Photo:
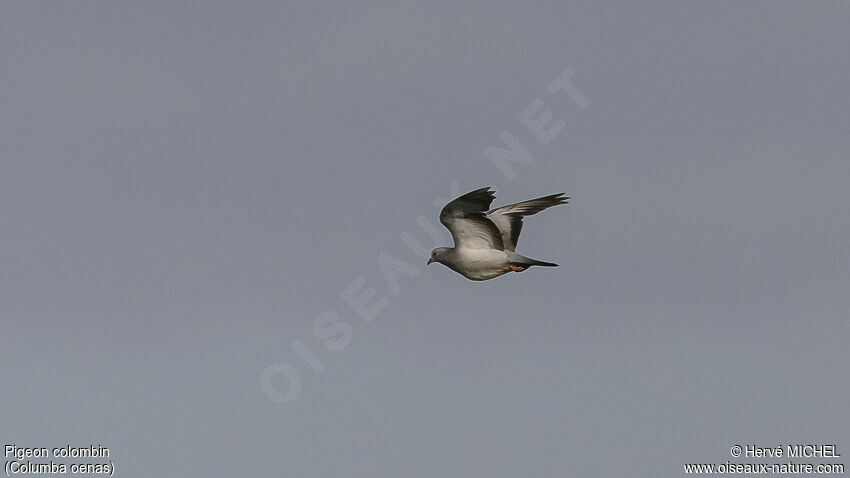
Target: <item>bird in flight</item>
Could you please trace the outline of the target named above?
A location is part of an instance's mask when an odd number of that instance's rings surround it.
[[[451,201],[440,212],[440,222],[451,232],[455,248],[440,247],[433,250],[427,264],[435,262],[441,263],[470,280],[481,281],[492,279],[508,272],[521,272],[533,265],[555,267],[557,264],[535,260],[516,253],[515,249],[523,223],[523,217],[536,214],[544,209],[561,204],[566,204],[570,198],[560,193],[507,205],[487,211],[496,195],[489,187],[484,187],[465,194]]]

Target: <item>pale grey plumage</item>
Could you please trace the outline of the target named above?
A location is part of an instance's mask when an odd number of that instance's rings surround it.
[[[451,231],[455,248],[438,248],[433,250],[428,263],[439,262],[472,280],[487,280],[511,271],[520,272],[533,265],[548,266],[557,266],[557,264],[530,259],[514,252],[523,223],[522,217],[535,214],[549,207],[567,203],[568,198],[562,193],[519,202],[487,211],[496,195],[488,186],[472,191],[449,202],[440,212],[440,222]]]
[[[569,198],[560,193],[508,205],[497,208],[487,212],[486,217],[492,221],[500,231],[505,250],[515,251],[520,232],[523,225],[522,217],[533,215],[547,208],[561,204],[566,204]]]

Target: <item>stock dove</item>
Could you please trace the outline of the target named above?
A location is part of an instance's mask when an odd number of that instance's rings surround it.
[[[491,279],[512,271],[521,272],[534,265],[556,267],[557,264],[535,260],[516,253],[515,249],[523,223],[523,217],[535,214],[549,207],[566,203],[569,198],[561,193],[520,202],[487,211],[496,195],[488,186],[470,192],[451,201],[440,212],[440,221],[451,233],[455,248],[441,247],[433,250],[427,264],[435,262],[441,263],[470,280],[482,281]]]

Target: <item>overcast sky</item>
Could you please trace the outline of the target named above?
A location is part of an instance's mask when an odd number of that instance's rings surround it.
[[[850,170],[850,6],[845,2],[491,2],[252,2],[3,2],[0,13],[0,440],[22,446],[107,445],[120,476],[206,476],[363,477],[679,476],[684,462],[726,462],[733,444],[835,443],[849,457],[850,226],[847,195]],[[468,281],[408,246],[410,236],[427,248],[452,245],[445,229],[438,242],[416,220],[438,225],[436,201],[489,184],[497,189],[496,205],[564,191],[574,200],[528,219],[517,252],[561,264],[479,283]],[[534,158],[508,177],[485,152],[505,145],[513,137]],[[563,127],[546,145],[540,142],[520,120],[524,112]],[[371,287],[376,292],[367,305],[386,304],[369,323],[349,305]],[[549,86],[566,70],[584,103]],[[402,272],[388,283],[378,259]]]

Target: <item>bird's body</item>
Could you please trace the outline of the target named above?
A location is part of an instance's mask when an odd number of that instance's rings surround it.
[[[507,265],[507,252],[493,249],[451,248],[448,253],[444,256],[440,262],[469,279],[481,281],[491,279],[510,271]]]
[[[494,249],[454,248],[446,248],[450,250],[439,261],[456,272],[471,280],[480,281],[491,279],[512,271],[519,272],[532,265],[557,266],[555,264],[538,261],[522,256],[511,251],[502,251]]]
[[[428,263],[439,262],[471,280],[480,281],[491,279],[512,271],[521,272],[534,265],[555,267],[557,264],[535,260],[516,253],[515,250],[522,224],[522,217],[535,214],[551,206],[566,203],[569,198],[560,193],[509,205],[487,211],[494,197],[494,193],[488,188],[482,188],[466,194],[448,203],[441,212],[440,221],[451,231],[455,244],[454,248],[438,248],[433,250]]]

